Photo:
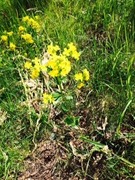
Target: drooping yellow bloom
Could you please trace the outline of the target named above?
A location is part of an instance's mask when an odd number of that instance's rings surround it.
[[[43,96],[43,103],[46,105],[54,102],[54,98],[53,98],[52,94],[50,94],[44,93]]]
[[[11,32],[7,32],[8,37],[9,36],[12,36],[13,35],[13,31],[9,31]]]
[[[74,75],[75,80],[78,81],[83,81],[83,74],[82,73],[78,73]]]
[[[2,35],[1,38],[2,41],[7,42],[8,38],[8,36],[4,35]]]
[[[63,77],[67,75],[70,70],[68,67],[67,68],[63,68],[60,73],[61,76]]]
[[[74,78],[77,82],[78,80],[77,85],[77,86],[79,89],[85,86],[86,80],[87,82],[90,78],[89,72],[86,68],[84,69],[83,69],[81,73],[78,73],[74,75]]]
[[[31,62],[26,61],[24,65],[24,68],[27,69],[31,69],[32,67],[32,66]]]
[[[42,69],[41,67],[40,60],[40,58],[39,60],[36,56],[32,61],[33,62],[26,61],[24,65],[24,68],[28,70],[30,70],[30,75],[32,79],[34,79],[38,78]]]
[[[9,47],[11,51],[14,51],[16,49],[16,45],[14,43],[10,42]]]
[[[31,34],[26,33],[26,34],[21,35],[21,36],[26,42],[31,44],[34,43],[33,39],[31,35]]]
[[[83,69],[82,73],[83,71],[83,77],[85,81],[88,81],[90,79],[90,75],[88,70],[86,69],[87,68]]]

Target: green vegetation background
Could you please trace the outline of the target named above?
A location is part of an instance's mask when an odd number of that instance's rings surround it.
[[[112,146],[115,154],[113,157],[106,159],[106,164],[102,179],[121,179],[122,177],[126,179],[134,179],[135,155],[135,65],[135,4],[134,0],[85,0],[75,1],[59,0],[43,1],[41,4],[39,0],[24,4],[23,1],[13,1],[5,0],[0,2],[0,36],[5,31],[17,31],[17,27],[21,17],[28,15],[32,16],[36,15],[40,16],[43,22],[43,36],[44,42],[38,42],[36,55],[42,55],[44,47],[52,42],[63,48],[70,42],[75,42],[82,54],[80,63],[78,64],[78,68],[85,65],[89,70],[91,75],[90,86],[84,89],[77,100],[80,105],[76,112],[76,107],[73,103],[71,108],[71,104],[67,104],[64,108],[68,109],[75,115],[88,110],[87,123],[88,132],[82,136],[87,137],[88,133],[91,140],[93,136],[92,133],[96,133],[96,137],[101,136],[94,141],[103,144]],[[16,179],[18,174],[23,168],[23,161],[31,152],[34,147],[34,143],[37,143],[46,137],[50,136],[53,127],[52,122],[48,122],[46,114],[44,114],[40,120],[40,127],[35,133],[37,116],[33,109],[30,118],[27,107],[21,104],[26,99],[25,92],[19,73],[18,68],[21,62],[17,60],[13,61],[14,53],[3,53],[3,47],[1,43],[0,54],[0,179]],[[105,118],[107,121],[107,127],[104,131],[98,129],[100,123],[103,124]],[[31,49],[29,49],[31,58],[35,52]],[[106,133],[109,137],[108,142],[104,139]],[[57,127],[66,129],[68,126],[61,127]],[[71,132],[73,127],[68,127]],[[32,119],[32,125],[30,121]]]

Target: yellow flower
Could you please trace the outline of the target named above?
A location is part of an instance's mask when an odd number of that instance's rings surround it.
[[[80,89],[83,87],[84,87],[84,83],[80,83],[76,86]]]
[[[76,51],[76,47],[72,42],[68,44],[69,50],[72,52]]]
[[[12,36],[13,35],[13,31],[9,31],[11,32],[7,32],[8,37],[9,36]]]
[[[62,62],[61,62],[59,66],[61,68],[60,71],[61,69],[60,75],[62,76],[66,76],[71,70],[71,65],[70,61],[66,60]]]
[[[39,65],[40,61],[40,59],[36,57],[31,61],[33,61],[35,65]]]
[[[67,56],[70,56],[77,60],[79,60],[80,54],[80,52],[77,52],[77,49],[75,45],[71,42],[71,43],[68,44],[69,49],[67,49],[65,48],[63,53]]]
[[[33,61],[34,63],[34,68],[36,68],[40,73],[41,68],[40,59],[39,60],[36,56]]]
[[[70,50],[66,48],[64,48],[63,55],[68,57],[69,55],[70,57]]]
[[[27,21],[29,26],[30,26],[38,32],[40,31],[40,27],[39,23],[32,18],[29,18],[28,21]]]
[[[88,81],[90,78],[89,72],[86,68],[84,69],[83,70],[83,76],[85,81]]]
[[[23,23],[24,22],[27,22],[29,20],[29,16],[26,16],[22,18]]]
[[[8,40],[8,36],[4,35],[2,35],[1,38],[2,41],[6,42]]]
[[[32,28],[36,30],[36,32],[39,32],[41,28],[38,22],[34,21],[31,25]]]
[[[54,45],[49,45],[48,44],[47,51],[50,55],[54,55],[58,52],[57,51],[61,50],[60,49],[58,45],[52,46]]]
[[[48,65],[46,66],[52,69],[55,69],[57,66],[57,62],[53,59],[52,59],[48,61],[46,65]]]
[[[23,32],[27,29],[25,27],[21,26],[20,25],[18,29],[21,34]]]
[[[62,55],[53,55],[49,61],[47,62],[46,66],[48,67],[49,71],[49,75],[53,77],[62,76],[66,76],[71,70],[71,65],[70,61],[64,56]]]
[[[76,51],[73,51],[72,53],[72,57],[77,60],[79,60],[80,56],[80,53]]]
[[[38,68],[34,67],[35,68],[32,68],[31,74],[31,78],[34,79],[38,78],[40,73],[40,70]]]
[[[46,72],[47,70],[47,69],[46,65],[40,65],[41,70],[42,72]]]
[[[74,75],[75,80],[78,81],[83,81],[83,74],[82,73],[78,73]]]
[[[31,34],[26,33],[26,34],[21,35],[21,36],[26,42],[31,44],[35,42],[33,40]]]
[[[29,69],[33,67],[32,66],[31,62],[26,61],[24,65],[25,69]]]
[[[52,77],[56,77],[60,74],[59,73],[58,69],[55,69],[51,70],[48,74]]]
[[[68,68],[63,68],[61,71],[60,75],[63,76],[65,76],[69,73],[70,69],[71,68],[66,67]]]
[[[16,45],[14,43],[10,42],[9,47],[11,51],[14,51],[16,49]]]
[[[53,98],[52,94],[50,94],[44,93],[43,96],[43,101],[45,105],[50,104],[48,103],[53,103],[54,102],[54,98]]]

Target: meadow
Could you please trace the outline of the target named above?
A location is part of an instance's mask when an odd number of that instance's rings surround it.
[[[135,179],[135,68],[135,4],[134,0],[70,0],[30,1],[24,1],[4,0],[0,2],[0,114],[0,180],[19,180],[31,178],[39,179],[59,179],[63,180],[67,179],[88,180],[131,180]],[[30,175],[30,166],[26,163],[28,160],[32,163],[38,164],[37,173]],[[42,161],[44,157],[44,166],[37,162],[36,157]],[[45,170],[50,162],[50,171]],[[46,155],[50,151],[51,155]],[[45,143],[48,149],[46,150]]]

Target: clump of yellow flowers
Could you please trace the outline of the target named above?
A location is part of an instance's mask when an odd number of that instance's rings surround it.
[[[7,49],[8,49],[13,52],[17,53],[23,47],[19,47],[23,45],[26,46],[26,44],[32,44],[36,43],[33,41],[35,41],[33,37],[34,37],[35,33],[39,33],[40,32],[42,28],[40,18],[39,16],[35,16],[31,17],[30,16],[26,16],[22,18],[21,22],[18,27],[17,31],[8,31],[10,32],[4,31],[0,38],[0,44]],[[36,70],[32,72],[33,76],[31,77],[37,77],[39,73],[37,73],[37,69],[34,69]],[[20,40],[24,40],[22,41],[26,43],[17,42],[19,38],[19,40]],[[16,48],[16,42],[17,44],[18,48]],[[17,50],[17,51],[14,50],[18,49]]]
[[[68,48],[64,48],[63,55],[65,55],[67,57],[71,57],[77,60],[79,60],[80,56],[80,52],[78,52],[76,47],[72,42],[68,44]]]
[[[16,45],[14,43],[10,42],[9,47],[11,51],[14,51],[16,49]]]
[[[28,16],[26,16],[22,18],[22,21],[28,25],[29,27],[30,25],[32,29],[36,30],[36,32],[39,32],[41,29],[41,27],[39,23],[38,22],[37,19],[38,20],[38,19],[37,15],[36,18],[37,20],[36,20]]]
[[[33,62],[34,63],[31,63],[27,61],[26,62],[24,66],[25,68],[30,70],[31,72],[31,77],[35,79],[36,78],[37,78],[42,70],[46,71],[50,76],[54,78],[57,77],[64,77],[68,75],[70,73],[71,69],[71,60],[74,59],[79,60],[80,53],[78,52],[77,51],[76,46],[71,43],[67,45],[69,48],[67,49],[68,53],[64,51],[61,53],[60,47],[58,45],[54,46],[52,45],[48,45],[47,49],[47,53],[48,53],[50,57],[48,61],[45,65],[42,65],[40,60],[36,58],[35,59]],[[25,38],[24,34],[23,36],[22,34],[22,38]],[[33,64],[35,65],[32,65]]]
[[[30,72],[30,77],[33,79],[35,79],[39,77],[41,69],[40,58],[39,60],[36,56],[32,61],[33,62],[26,61],[24,65],[25,69],[29,70]]]
[[[52,77],[63,77],[67,75],[71,70],[71,63],[65,56],[61,55],[54,55],[50,57],[50,59],[46,65],[48,69],[48,74]]]
[[[1,39],[3,42],[7,42],[8,40],[8,36],[7,35],[3,35],[2,34]]]
[[[43,101],[45,105],[49,104],[54,102],[54,98],[52,94],[44,93],[43,96]]]
[[[25,30],[26,32],[26,28],[22,26],[19,26],[18,30],[20,34],[24,32]]]
[[[77,88],[78,86],[79,89],[85,85],[85,82],[89,80],[90,78],[89,72],[86,68],[81,71],[83,72],[77,73],[74,75],[74,79],[78,82]]]
[[[26,33],[21,35],[22,39],[24,39],[26,42],[31,44],[35,42],[34,41],[31,35],[32,34]]]
[[[79,88],[79,89],[85,86],[85,85],[90,78],[89,72],[86,68],[81,70],[82,71],[75,74],[74,73],[75,61],[78,61],[80,58],[80,52],[78,52],[76,47],[73,43],[69,43],[66,48],[64,48],[63,52],[61,49],[58,45],[53,45],[51,44],[47,46],[47,50],[48,58],[45,64],[44,62],[44,65],[40,59],[36,57],[36,58],[30,61],[26,61],[24,65],[25,69],[29,71],[30,75],[31,78],[34,79],[38,78],[41,74],[44,75],[44,72],[49,75],[53,80],[53,78],[55,79],[60,78],[62,83],[63,78],[73,77],[72,79],[76,81],[77,83],[77,88]],[[54,99],[52,94],[43,93],[43,100],[44,104],[46,104],[53,103]],[[72,69],[73,71],[72,73],[71,71]],[[71,73],[69,76],[70,71]]]

